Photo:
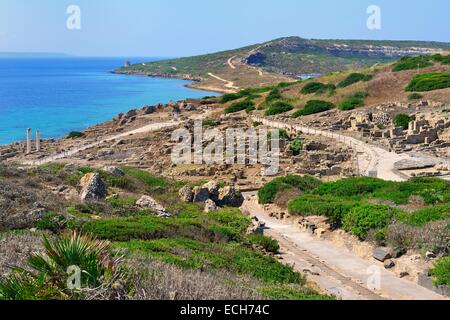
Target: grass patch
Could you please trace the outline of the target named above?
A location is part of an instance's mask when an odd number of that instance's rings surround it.
[[[311,82],[309,83],[308,83],[302,88],[301,93],[306,95],[315,93],[318,94],[322,94],[328,92],[333,92],[336,88],[336,86],[332,84],[325,84],[318,82]]]
[[[398,216],[399,220],[406,224],[413,226],[419,227],[423,227],[428,223],[433,221],[437,221],[444,220],[450,217],[450,204],[445,204],[426,208],[412,213],[403,213]]]

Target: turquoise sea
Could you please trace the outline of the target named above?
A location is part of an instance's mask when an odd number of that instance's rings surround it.
[[[190,82],[181,80],[119,75],[112,74],[111,71],[124,64],[126,58],[0,58],[0,144],[7,144],[15,141],[24,140],[26,135],[26,128],[31,128],[33,133],[36,129],[41,130],[43,138],[54,138],[61,137],[71,131],[84,129],[97,123],[109,120],[119,113],[143,106],[187,98],[196,98],[216,94],[190,89],[183,86]],[[130,61],[136,63],[158,60],[154,58],[135,58]]]

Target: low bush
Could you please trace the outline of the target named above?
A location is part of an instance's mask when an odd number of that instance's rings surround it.
[[[406,213],[400,214],[398,218],[403,222],[409,225],[421,227],[425,226],[428,222],[443,220],[450,218],[450,204],[449,203],[430,207],[411,213]]]
[[[248,235],[247,238],[252,244],[254,244],[258,245],[262,247],[268,252],[276,253],[279,251],[280,247],[277,241],[271,238],[259,233],[255,233]]]
[[[374,231],[376,233],[383,233],[393,219],[400,211],[391,207],[380,205],[363,204],[365,205],[358,206],[354,208],[343,217],[343,226],[344,230],[353,234],[362,240],[366,239],[370,231]],[[384,239],[384,235],[378,237]]]
[[[290,149],[292,152],[294,156],[296,156],[300,155],[301,149],[302,151],[303,145],[302,140],[299,138],[297,138],[293,140],[290,145]]]
[[[272,102],[283,98],[278,88],[275,88],[269,93],[265,100],[266,103],[269,104]]]
[[[440,89],[449,88],[450,86],[450,72],[436,72],[432,73],[419,74],[415,76],[410,83],[406,88],[406,91],[416,91],[420,92],[436,90]]]
[[[363,91],[356,93],[340,103],[339,108],[339,109],[344,111],[351,110],[361,107],[363,107],[365,103],[364,99],[370,95],[367,92]]]
[[[253,101],[248,100],[244,100],[244,101],[237,102],[232,104],[226,108],[225,109],[225,114],[227,114],[239,112],[241,111],[250,109],[255,107],[255,105]]]
[[[301,116],[305,116],[318,113],[324,112],[332,109],[336,107],[333,103],[327,101],[317,100],[311,100],[306,103],[306,104],[304,108],[294,113],[292,117],[297,118]]]
[[[369,81],[373,79],[373,76],[359,73],[352,73],[345,79],[336,86],[339,88],[344,88],[361,81]]]
[[[423,98],[423,96],[421,94],[417,93],[413,93],[408,96],[408,100],[412,101],[413,100],[418,100]]]
[[[426,56],[422,55],[423,56],[409,57],[404,57],[399,60],[393,67],[393,72],[397,72],[405,70],[411,70],[420,68],[424,68],[428,67],[433,66],[433,64],[430,56]]]
[[[67,136],[66,139],[74,139],[81,138],[85,137],[85,134],[81,132],[75,131],[70,132]]]
[[[440,259],[435,263],[433,268],[431,270],[431,274],[433,278],[434,284],[437,286],[447,286],[448,289],[450,289],[450,256],[448,256]]]
[[[288,206],[289,213],[293,215],[310,216],[326,216],[333,220],[333,222],[340,224],[344,216],[354,208],[358,206],[361,202],[356,200],[341,198],[343,197],[328,196],[324,196],[309,194],[305,194],[291,201]]]
[[[293,110],[293,106],[289,103],[282,101],[277,101],[270,105],[269,107],[265,112],[265,116],[270,116],[285,113],[290,111]]]
[[[317,93],[318,94],[322,94],[326,92],[331,92],[335,90],[336,86],[332,84],[325,84],[318,82],[312,82],[308,83],[302,88],[301,93],[306,95],[309,94]]]
[[[258,193],[259,198],[259,202],[262,204],[272,203],[276,197],[277,193],[288,189],[295,188],[301,191],[311,190],[317,188],[321,182],[315,178],[311,176],[304,176],[288,175],[288,176],[277,178],[263,186]]]
[[[394,123],[396,127],[401,127],[406,130],[409,126],[409,124],[413,119],[413,118],[406,114],[397,114],[394,119]]]

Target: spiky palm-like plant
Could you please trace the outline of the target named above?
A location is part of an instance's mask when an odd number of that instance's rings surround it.
[[[0,281],[0,299],[13,299],[26,300],[52,297],[57,298],[65,297],[66,293],[70,296],[73,292],[67,285],[69,277],[68,272],[69,267],[75,267],[81,271],[80,276],[81,291],[85,289],[93,289],[106,288],[112,285],[120,276],[120,264],[123,258],[118,255],[110,255],[110,242],[98,240],[90,235],[85,235],[74,232],[71,234],[52,240],[44,236],[43,244],[46,251],[42,254],[35,254],[28,259],[28,266],[35,272],[28,272],[23,269],[16,269],[13,274]]]
[[[33,255],[28,262],[29,266],[40,273],[46,275],[54,282],[64,282],[60,285],[66,284],[67,273],[68,267],[75,266],[81,269],[81,281],[82,287],[91,287],[100,286],[103,282],[111,280],[111,279],[117,271],[117,267],[122,257],[112,257],[109,251],[110,243],[106,241],[101,241],[96,239],[90,235],[84,235],[74,232],[71,235],[65,236],[61,239],[51,240],[45,237],[43,243],[46,253]]]

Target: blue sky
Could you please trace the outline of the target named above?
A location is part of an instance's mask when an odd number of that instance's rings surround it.
[[[77,55],[98,56],[184,56],[218,51],[266,41],[279,37],[295,35],[307,38],[423,40],[450,41],[450,0],[444,0],[254,0],[38,0],[0,0],[0,52],[59,52]],[[66,27],[66,8],[73,3],[81,8],[81,30],[69,31]],[[369,5],[377,5],[381,8],[382,30],[368,30],[366,26],[367,15],[366,10]]]

